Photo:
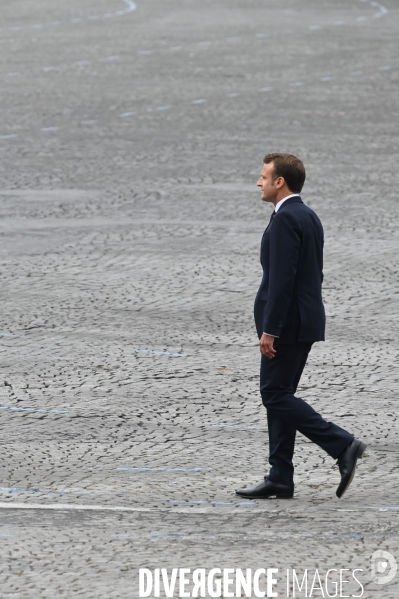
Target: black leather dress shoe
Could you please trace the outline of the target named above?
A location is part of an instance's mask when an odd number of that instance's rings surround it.
[[[254,487],[249,489],[242,489],[236,490],[236,494],[242,497],[252,499],[264,499],[274,497],[278,499],[289,499],[293,497],[294,491],[294,486],[288,486],[273,482],[266,477],[261,483]]]
[[[340,455],[337,462],[341,476],[341,481],[337,489],[336,494],[340,499],[351,483],[354,477],[356,469],[356,461],[362,457],[367,447],[366,444],[356,439],[354,439]]]

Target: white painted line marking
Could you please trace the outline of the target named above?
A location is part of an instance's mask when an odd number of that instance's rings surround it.
[[[135,112],[126,112],[121,114],[120,113],[119,117],[124,118],[129,117],[135,114]]]
[[[392,67],[389,65],[385,65],[380,67],[379,66],[379,70],[384,71],[390,70]]]
[[[318,25],[310,25],[309,28],[311,30],[315,30],[320,29],[320,26]]]
[[[364,16],[359,16],[361,17],[357,17],[356,21],[360,22],[362,21],[366,21],[367,18]]]
[[[147,55],[151,55],[152,53],[152,51],[146,50],[141,50],[143,51],[139,51],[139,55],[145,56]]]
[[[291,82],[290,85],[292,87],[298,87],[303,85],[304,84],[300,81],[295,81],[297,82]]]
[[[169,48],[171,49],[169,50],[174,51],[180,51],[182,48],[182,46],[174,46]]]
[[[81,121],[81,124],[89,125],[94,124],[98,122],[96,119],[93,119],[89,120],[85,120]]]
[[[57,67],[44,67],[41,69],[45,72],[47,72],[51,71],[56,70]]]
[[[240,41],[241,38],[239,37],[229,37],[225,39],[227,40],[227,41],[231,43],[235,43],[239,41]]]
[[[166,106],[159,106],[155,109],[158,111],[164,111],[170,109],[170,106],[168,105],[164,105]]]
[[[267,430],[263,427],[255,426],[244,426],[238,425],[218,424],[212,424],[211,427],[219,428],[223,428],[241,430],[260,430],[264,431]]]
[[[268,37],[268,33],[264,32],[266,33],[260,33],[256,34],[256,37],[260,39],[264,39],[264,38]]]
[[[6,135],[2,135],[1,134],[0,139],[9,139],[18,137],[18,134],[8,134]]]
[[[51,127],[45,127],[41,129],[44,132],[54,131],[58,130],[58,127],[54,127],[55,126]]]
[[[6,76],[11,77],[15,77],[20,75],[20,73],[16,72],[11,72],[6,74],[8,75]]]
[[[262,88],[258,91],[263,92],[268,92],[272,90],[272,87],[265,87],[263,88]]]
[[[173,357],[180,357],[187,358],[188,356],[187,354],[173,353],[165,351],[160,351],[147,349],[139,348],[132,348],[133,351],[150,354],[151,355],[167,355]]]
[[[325,82],[327,82],[333,80],[333,77],[329,76],[324,77],[320,78],[320,81]]]
[[[119,60],[120,58],[120,56],[118,55],[114,55],[107,57],[107,60],[112,61]]]
[[[238,93],[230,93],[226,95],[227,97],[231,98],[235,98],[240,96],[240,94]]]
[[[34,509],[45,510],[67,510],[100,511],[133,512],[147,512],[154,511],[150,508],[139,508],[108,506],[103,506],[72,504],[43,504],[31,503],[27,504],[21,503],[13,503],[0,503],[0,509],[25,509],[30,510]]]
[[[174,507],[168,508],[159,508],[155,507],[151,508],[137,507],[113,506],[105,506],[74,504],[44,504],[30,503],[26,504],[17,502],[10,502],[8,503],[0,503],[0,509],[42,510],[45,511],[101,511],[126,512],[141,512],[145,513],[152,512],[181,513],[196,513],[200,514],[209,511],[206,507],[197,509],[189,504],[184,504],[186,507],[179,509]],[[232,506],[238,507],[242,505],[258,507],[254,502],[238,502]]]
[[[350,75],[355,76],[359,76],[363,74],[364,73],[360,70],[356,70],[358,71],[354,71],[350,73]]]
[[[195,105],[200,104],[202,104],[206,102],[208,100],[204,99],[197,99],[192,101],[191,100],[191,104]]]
[[[89,65],[90,63],[90,61],[77,61],[73,64],[77,66],[82,66]]]
[[[120,471],[124,471],[149,472],[153,471],[176,472],[190,472],[211,471],[213,468],[206,468],[200,467],[192,468],[174,467],[176,468],[168,467],[128,467],[124,468],[117,468],[114,470]]]

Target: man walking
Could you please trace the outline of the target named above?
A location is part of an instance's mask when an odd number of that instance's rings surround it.
[[[261,483],[252,488],[236,490],[237,495],[248,498],[292,498],[294,493],[294,469],[292,461],[297,430],[319,446],[337,461],[342,479],[335,494],[340,498],[349,486],[354,476],[357,460],[363,456],[366,445],[344,429],[323,419],[309,404],[294,395],[313,343],[324,340],[325,326],[325,314],[322,300],[323,260],[324,233],[321,223],[315,212],[305,205],[300,196],[306,175],[303,163],[292,154],[272,153],[265,157],[261,175],[257,184],[261,189],[263,201],[273,203],[275,209],[264,233],[261,244],[261,262],[264,274],[255,300],[254,313],[261,354],[260,390],[263,404],[266,408],[269,434],[269,456],[270,472]]]

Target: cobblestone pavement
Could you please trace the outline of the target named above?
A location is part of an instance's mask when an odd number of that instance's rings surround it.
[[[325,572],[330,568],[360,568],[365,599],[398,599],[399,577],[383,587],[370,579],[370,558],[380,548],[399,558],[398,323],[398,73],[397,38],[399,12],[397,3],[348,0],[200,0],[94,0],[59,2],[3,2],[0,18],[1,129],[0,194],[1,367],[0,598],[138,598],[138,568],[280,568]],[[325,229],[324,297],[327,315],[327,341],[313,346],[300,386],[301,396],[324,414],[370,444],[352,486],[341,501],[334,496],[340,475],[333,461],[299,435],[296,455],[296,495],[293,501],[249,502],[235,496],[235,488],[258,482],[267,470],[267,429],[258,391],[259,352],[251,311],[260,276],[259,242],[270,213],[255,186],[266,151],[290,151],[302,157],[309,173],[302,199],[319,214]],[[282,575],[278,596],[287,596]]]

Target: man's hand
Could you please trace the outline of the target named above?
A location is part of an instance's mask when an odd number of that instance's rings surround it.
[[[275,337],[263,333],[259,343],[260,349],[260,351],[262,354],[270,359],[274,357],[276,351],[273,346],[274,341]]]

